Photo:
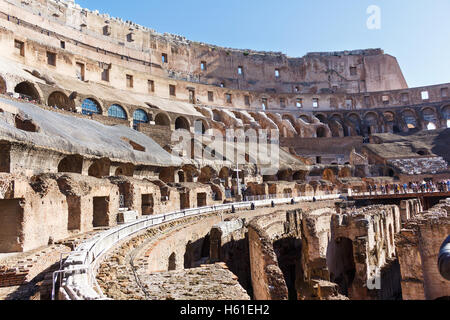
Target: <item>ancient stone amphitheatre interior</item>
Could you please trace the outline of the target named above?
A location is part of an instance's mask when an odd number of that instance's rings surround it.
[[[102,13],[90,11],[69,0],[0,0],[0,300],[426,300],[449,299],[450,283],[440,275],[437,262],[440,246],[450,233],[450,148],[450,83],[409,89],[397,59],[381,49],[310,53],[296,59],[281,53],[223,48],[156,31]]]

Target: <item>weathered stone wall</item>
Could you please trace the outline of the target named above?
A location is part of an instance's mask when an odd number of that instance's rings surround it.
[[[248,228],[249,240],[250,262],[252,278],[253,296],[254,300],[287,300],[288,296],[288,290],[281,270],[278,265],[276,254],[273,250],[273,245],[270,236],[256,223],[251,223]]]
[[[418,214],[407,223],[405,227],[397,237],[397,243],[399,260],[401,269],[403,297],[406,300],[433,300],[450,296],[450,283],[440,275],[437,264],[439,251],[442,244],[450,233],[450,220],[448,216],[450,206],[448,200],[438,205],[428,212]]]

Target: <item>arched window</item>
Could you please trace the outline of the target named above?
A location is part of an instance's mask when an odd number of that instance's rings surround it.
[[[412,111],[408,110],[406,110],[403,114],[403,119],[409,129],[415,129],[417,126],[417,120],[415,115]]]
[[[170,120],[168,116],[167,115],[163,113],[158,113],[160,114],[156,115],[155,120],[156,125],[163,126],[170,126]]]
[[[40,102],[40,96],[34,85],[27,81],[19,83],[15,88],[14,91],[20,95],[20,96],[29,100],[32,101]]]
[[[185,130],[190,131],[190,127],[189,123],[187,119],[183,117],[178,117],[175,122],[175,129],[177,130],[181,129]]]
[[[48,99],[48,106],[53,107],[54,107],[68,111],[70,111],[74,110],[74,104],[72,100],[68,98],[66,94],[62,92],[55,92],[51,93]]]
[[[100,114],[100,109],[98,104],[95,100],[91,99],[87,98],[89,99],[85,99],[82,103],[82,114],[86,115],[99,114]]]
[[[125,111],[120,105],[114,104],[109,108],[108,112],[108,116],[114,118],[122,119],[126,120],[127,118],[126,112]]]
[[[144,110],[140,109],[139,109],[135,111],[133,115],[133,126],[136,131],[138,126],[141,123],[148,123],[149,121],[148,115],[147,114]]]

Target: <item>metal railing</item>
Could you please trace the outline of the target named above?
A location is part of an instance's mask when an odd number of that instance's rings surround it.
[[[431,190],[420,190],[422,189],[414,190],[410,190],[412,189],[405,190],[401,189],[400,191],[389,190],[389,192],[379,190],[370,192],[366,191],[363,192],[359,191],[353,191],[351,192],[351,196],[379,196],[396,195],[400,195],[427,194],[433,194],[450,193],[450,190],[446,189],[444,190],[437,190],[439,189]]]
[[[79,245],[68,257],[60,270],[55,272],[53,276],[53,286],[55,288],[59,275],[60,287],[60,297],[67,300],[93,300],[106,299],[99,286],[95,277],[95,273],[101,257],[121,241],[149,228],[173,221],[189,217],[212,213],[219,213],[227,211],[234,212],[238,210],[284,204],[288,204],[293,202],[338,199],[340,195],[336,194],[334,195],[326,195],[320,196],[277,198],[229,204],[218,205],[207,207],[183,210],[166,214],[155,215],[142,218],[134,222],[112,228],[95,236]],[[53,288],[52,296],[52,300],[56,298],[56,293]]]

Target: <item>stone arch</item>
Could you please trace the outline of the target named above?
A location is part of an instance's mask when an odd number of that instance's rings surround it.
[[[347,178],[352,177],[352,173],[350,168],[349,167],[346,167],[342,168],[339,172],[338,176],[340,177],[338,178]]]
[[[140,124],[145,124],[149,122],[149,117],[147,112],[142,109],[138,109],[134,111],[133,116],[133,127],[136,131],[137,130]]]
[[[436,112],[437,111],[430,107],[426,107],[422,109],[423,118],[425,127],[427,127],[428,130],[434,130],[438,128],[439,127],[439,123],[438,116]]]
[[[223,167],[220,171],[219,174],[219,176],[221,179],[225,179],[231,176],[230,171],[231,173],[231,169],[227,167]]]
[[[449,105],[442,107],[442,112],[444,119],[446,123],[446,127],[449,128],[450,128],[450,105]]]
[[[334,113],[330,118],[330,123],[335,122],[335,126],[330,125],[330,129],[332,130],[332,136],[334,137],[338,137],[342,135],[345,137],[349,135],[348,129],[345,123],[343,116],[340,114]],[[333,127],[337,127],[338,128],[333,128]],[[340,132],[342,129],[342,133]]]
[[[321,123],[326,124],[327,122],[327,116],[325,114],[319,113],[314,115]]]
[[[135,166],[131,163],[127,163],[125,164],[121,164],[116,168],[114,176],[124,176],[133,177],[135,169]]]
[[[349,113],[351,114],[348,114],[347,118],[351,121],[356,124],[360,124],[361,120],[360,116],[358,114],[354,113]]]
[[[308,173],[307,171],[297,171],[293,173],[293,180],[296,181],[305,181],[306,179],[306,177]]]
[[[218,122],[222,122],[222,118],[221,114],[217,109],[213,109],[212,112],[213,116],[213,120]]]
[[[327,263],[330,273],[331,281],[338,284],[340,293],[349,297],[349,293],[356,275],[356,267],[354,255],[353,241],[348,238],[338,238],[330,245],[329,252],[327,259]]]
[[[383,113],[383,117],[385,122],[384,126],[385,128],[385,132],[395,133],[399,133],[401,131],[399,126],[397,120],[395,113],[392,111],[387,111]]]
[[[108,117],[119,119],[126,120],[128,119],[128,115],[126,110],[125,109],[125,108],[118,104],[112,104],[108,110]]]
[[[179,183],[183,183],[186,182],[186,176],[184,171],[183,170],[179,170],[181,171],[178,171],[177,176],[178,174],[178,181]]]
[[[170,127],[170,125],[171,121],[169,116],[165,113],[158,113],[155,117],[155,124],[159,126],[165,126]]]
[[[109,176],[111,163],[109,159],[107,158],[101,158],[103,159],[98,159],[94,161],[91,165],[88,170],[88,175],[93,177],[100,178],[107,176]]]
[[[194,178],[198,177],[199,175],[198,169],[195,166],[191,165],[186,165],[182,167],[182,171],[184,172],[185,178],[185,182],[194,182]]]
[[[168,259],[168,271],[173,271],[177,270],[176,255],[175,251],[174,253],[171,254]]]
[[[417,128],[419,127],[418,118],[416,112],[411,109],[407,109],[402,112],[402,119],[404,122],[408,130],[412,130]]]
[[[0,94],[6,94],[7,92],[7,87],[6,82],[3,78],[3,77],[0,76]]]
[[[48,106],[52,107],[56,107],[67,111],[74,111],[75,109],[74,101],[69,98],[66,94],[60,91],[55,91],[50,94],[47,101]]]
[[[180,116],[175,120],[175,130],[183,130],[190,131],[190,124],[186,117]]]
[[[312,123],[311,122],[310,117],[304,114],[301,115],[297,118],[300,119],[307,123],[308,124]]]
[[[283,114],[282,117],[283,120],[287,120],[291,123],[294,128],[296,127],[296,121],[295,117],[291,114]]]
[[[38,103],[42,102],[41,101],[41,97],[38,91],[35,86],[35,85],[30,82],[26,81],[25,81],[16,85],[14,92],[30,100],[31,101],[35,101]]]
[[[367,112],[364,117],[364,121],[366,125],[366,131],[368,135],[375,134],[373,133],[378,133],[378,115],[374,112],[370,111],[372,112]]]
[[[160,169],[158,179],[166,183],[173,183],[175,179],[175,169],[172,167],[166,167]]]
[[[83,164],[83,157],[79,155],[69,155],[64,158],[59,162],[58,167],[58,172],[61,173],[75,173],[82,174]]]
[[[206,183],[210,182],[217,177],[217,171],[212,168],[208,166],[201,168],[201,170],[200,175],[198,181],[202,183]]]
[[[224,199],[224,195],[222,189],[216,185],[211,184],[211,186],[210,184],[213,194],[214,192],[213,200],[216,201],[223,201]]]
[[[322,176],[324,180],[333,182],[334,180],[335,182],[336,178],[335,174],[332,169],[325,169]]]
[[[88,115],[97,114],[102,114],[102,108],[100,104],[97,99],[95,99],[90,97],[88,98],[87,98],[82,101],[81,108],[82,114]]]

